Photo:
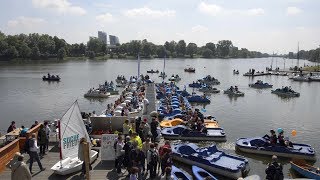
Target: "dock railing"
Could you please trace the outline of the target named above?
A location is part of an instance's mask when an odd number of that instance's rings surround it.
[[[6,145],[4,147],[0,148],[0,173],[5,169],[6,165],[14,156],[16,152],[22,152],[27,138],[31,137],[32,133],[37,133],[39,129],[41,124],[39,124],[26,132],[26,137],[19,137]]]

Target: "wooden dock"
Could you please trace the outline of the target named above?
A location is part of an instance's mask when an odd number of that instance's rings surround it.
[[[32,179],[37,180],[42,180],[46,179],[55,180],[64,180],[68,179],[73,180],[84,179],[84,177],[80,176],[80,172],[72,174],[66,176],[62,176],[54,174],[52,170],[50,169],[53,165],[59,161],[59,155],[58,142],[51,142],[50,145],[49,150],[45,156],[41,160],[42,165],[47,169],[44,171],[40,171],[37,162],[34,162],[32,170],[34,174],[32,175]],[[125,176],[129,174],[123,170],[123,174],[118,175],[114,169],[114,161],[101,161],[99,156],[98,159],[92,164],[92,168],[93,168],[90,172],[90,179],[97,180],[102,180],[106,179],[110,180],[129,179]],[[155,111],[155,105],[156,101],[155,96],[155,87],[153,83],[148,86],[146,84],[146,97],[149,101],[149,104],[147,112],[143,117],[151,118],[149,116],[150,112]],[[10,169],[5,169],[0,175],[0,179],[8,180],[10,179],[11,171]],[[24,154],[25,158],[25,162],[29,165],[29,154]],[[55,141],[55,138],[51,139],[51,140]]]

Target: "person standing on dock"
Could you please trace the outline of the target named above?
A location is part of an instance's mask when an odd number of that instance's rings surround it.
[[[12,121],[10,126],[8,127],[7,132],[8,133],[9,133],[14,130],[16,129],[15,121]]]
[[[40,128],[38,132],[38,138],[40,146],[40,156],[46,155],[45,154],[45,152],[47,140],[47,134],[45,128],[46,127],[42,124],[41,123]]]
[[[11,168],[12,172],[11,180],[31,180],[32,177],[30,172],[25,162],[23,162],[24,157],[23,155],[19,155],[17,160],[18,160],[17,162],[13,164]]]
[[[144,115],[147,114],[148,110],[149,100],[145,97],[143,101],[144,105],[144,112],[143,113]]]
[[[37,144],[36,134],[34,133],[33,132],[31,140],[30,138],[27,143],[29,143],[29,152],[30,160],[29,169],[32,175],[32,167],[34,159],[37,161],[38,165],[39,166],[41,171],[43,171],[46,169],[44,168],[43,167],[40,161],[40,159],[38,154],[38,150],[39,148]]]
[[[272,158],[272,162],[269,164],[268,165],[267,169],[265,171],[267,176],[266,177],[267,180],[283,180],[284,178],[283,173],[283,169],[282,165],[277,162],[278,159],[276,155],[273,155]]]

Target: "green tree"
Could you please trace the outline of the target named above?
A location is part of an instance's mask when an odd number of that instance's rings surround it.
[[[66,53],[65,48],[60,48],[58,51],[57,57],[59,58],[57,59],[63,60],[63,59],[66,55]]]
[[[175,41],[171,41],[171,42],[166,41],[164,45],[164,46],[166,49],[166,50],[170,52],[171,56],[173,56],[174,51],[175,53],[177,43]]]
[[[233,46],[231,41],[229,40],[222,40],[218,42],[217,47],[218,54],[222,57],[227,57],[229,54],[230,50]]]
[[[165,56],[168,57],[171,52],[167,50],[166,49],[164,46],[160,45],[156,47],[156,53],[158,58],[164,58]]]
[[[184,57],[186,53],[186,44],[184,40],[180,40],[176,46],[176,52],[179,57]]]
[[[17,50],[14,46],[9,46],[9,47],[5,52],[5,56],[9,58],[10,59],[11,59],[15,58],[19,56],[19,54]]]
[[[187,47],[186,48],[186,54],[190,55],[190,56],[192,59],[195,53],[196,55],[197,49],[197,45],[194,43],[189,43]]]
[[[208,43],[206,43],[205,47],[211,50],[212,54],[212,56],[215,56],[216,51],[216,47],[214,43],[210,42]]]
[[[40,58],[40,52],[38,47],[36,46],[32,48],[31,53],[31,58],[36,60]]]
[[[89,51],[94,51],[95,53],[95,54],[103,52],[104,48],[103,50],[103,45],[104,43],[102,41],[95,37],[90,37],[89,41],[87,43],[87,47]]]
[[[213,52],[208,48],[205,47],[202,52],[202,56],[205,58],[211,58],[213,56]]]
[[[95,57],[95,52],[93,51],[87,51],[86,54],[87,57],[89,57],[89,59],[94,59]]]
[[[30,58],[31,54],[31,50],[27,45],[26,43],[22,43],[19,50],[20,57],[25,58]]]
[[[86,47],[83,43],[80,43],[79,48],[79,55],[82,55],[80,56],[85,55]]]
[[[127,49],[129,54],[133,56],[137,56],[141,51],[141,46],[142,48],[141,41],[139,40],[132,40],[128,45]]]
[[[9,47],[7,41],[6,43],[5,39],[3,39],[1,40],[0,38],[0,56],[4,56],[6,51],[8,48]]]

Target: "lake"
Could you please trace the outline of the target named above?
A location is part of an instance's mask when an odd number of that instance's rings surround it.
[[[217,88],[223,90],[236,85],[245,93],[245,97],[231,98],[222,93],[211,95],[211,104],[205,106],[206,113],[215,116],[227,134],[227,142],[218,144],[219,147],[228,152],[234,153],[234,143],[237,138],[244,137],[262,136],[268,133],[270,129],[284,128],[285,136],[289,136],[291,140],[312,145],[319,153],[320,121],[320,82],[293,82],[285,76],[265,76],[252,78],[241,76],[251,68],[262,71],[271,66],[272,58],[261,58],[259,59],[167,59],[165,72],[169,75],[178,74],[182,79],[177,85],[181,87],[208,75],[218,78],[221,83]],[[29,127],[36,120],[51,120],[60,118],[75,100],[78,100],[81,111],[91,112],[95,110],[98,115],[108,104],[115,101],[117,95],[101,101],[85,99],[83,95],[89,88],[98,86],[106,80],[110,81],[115,79],[119,74],[127,76],[137,75],[137,60],[78,61],[54,62],[40,62],[29,64],[20,64],[0,63],[0,129],[3,134],[12,120],[16,121],[18,127],[24,125]],[[290,86],[302,95],[297,98],[283,99],[271,93],[270,89],[260,90],[249,88],[248,84],[254,82],[259,79],[272,84],[277,88],[284,86]],[[271,158],[244,154],[249,160],[251,168],[250,174],[257,174],[264,178],[264,171]],[[141,60],[141,73],[145,74],[147,70],[152,69],[162,71],[163,65],[163,59],[153,59],[151,60]],[[61,75],[61,82],[45,82],[40,78],[48,73]],[[282,70],[285,61],[281,58],[273,58],[273,69],[278,65]],[[289,177],[291,172],[288,160],[283,160],[285,177]],[[184,73],[184,67],[192,67],[196,68],[196,73]],[[296,60],[286,60],[286,68],[296,65]],[[156,73],[149,76],[157,82],[161,80]],[[240,75],[233,75],[232,69],[240,70]],[[307,61],[300,60],[300,65],[313,64]],[[290,135],[292,130],[296,130],[297,134],[294,138]],[[318,158],[315,166],[320,166]],[[203,106],[196,106],[202,109]],[[190,93],[193,89],[188,89]]]

